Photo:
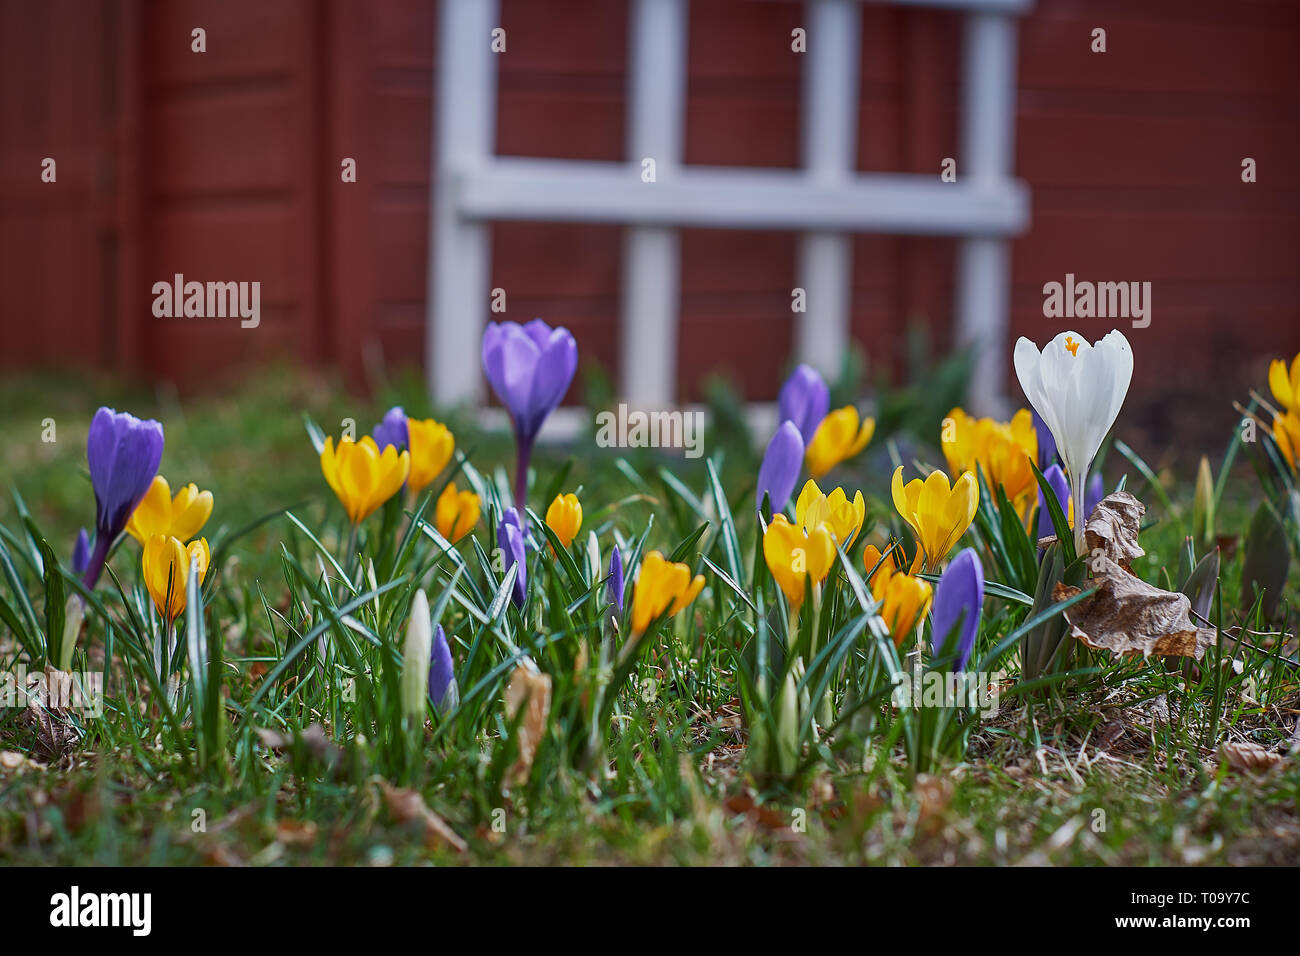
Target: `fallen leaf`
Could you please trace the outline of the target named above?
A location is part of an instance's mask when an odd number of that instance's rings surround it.
[[[277,842],[287,845],[310,846],[316,842],[318,830],[317,825],[311,821],[299,821],[287,820],[277,822],[276,833]]]
[[[389,811],[398,823],[420,822],[424,828],[426,846],[447,845],[457,853],[465,854],[469,846],[440,816],[429,808],[419,792],[411,789],[393,787],[388,781],[380,779],[378,783]]]
[[[1092,648],[1108,650],[1116,655],[1177,656],[1200,658],[1217,638],[1214,629],[1197,627],[1191,617],[1189,600],[1186,595],[1161,589],[1142,580],[1108,557],[1099,555],[1088,562],[1094,573],[1090,583],[1099,589],[1091,597],[1063,612],[1072,636]],[[1057,582],[1052,596],[1058,603],[1080,594],[1082,589]]]
[[[1145,551],[1137,542],[1145,507],[1136,497],[1127,492],[1120,491],[1107,496],[1099,502],[1085,524],[1085,538],[1089,553],[1096,557],[1100,554],[1128,570],[1133,559],[1144,555]]]
[[[1246,741],[1231,741],[1222,744],[1219,751],[1221,758],[1225,759],[1231,768],[1239,772],[1246,772],[1267,770],[1284,761],[1283,755],[1269,750],[1261,745]]]
[[[551,677],[537,671],[529,660],[516,666],[505,693],[506,718],[513,721],[521,708],[527,707],[517,727],[518,747],[518,756],[507,774],[508,784],[511,788],[522,786],[528,779],[537,749],[544,732],[551,700]]]

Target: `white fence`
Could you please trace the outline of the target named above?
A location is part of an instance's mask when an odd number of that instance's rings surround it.
[[[830,375],[837,373],[849,336],[853,232],[958,236],[954,342],[976,350],[973,407],[996,411],[1003,402],[1010,272],[1008,238],[1026,227],[1029,190],[1012,177],[1017,20],[1032,0],[891,0],[896,3],[957,9],[965,17],[962,72],[962,122],[956,182],[942,183],[939,174],[855,173],[861,0],[807,0],[801,136],[803,169],[784,171],[683,165],[688,0],[630,0],[627,147],[625,163],[495,157],[496,67],[490,32],[499,25],[497,0],[441,0],[429,282],[430,286],[426,364],[431,394],[440,402],[478,400],[483,392],[478,349],[489,306],[490,223],[494,220],[624,223],[620,393],[633,407],[668,408],[676,396],[676,343],[679,297],[679,227],[800,230],[797,282],[805,291],[807,311],[794,314],[796,356]],[[644,158],[655,159],[655,182],[641,181]]]

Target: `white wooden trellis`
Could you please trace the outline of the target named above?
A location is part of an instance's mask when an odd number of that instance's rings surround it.
[[[627,160],[623,163],[495,157],[496,65],[490,35],[498,25],[498,0],[441,0],[429,279],[430,286],[426,365],[431,395],[439,402],[475,401],[483,397],[478,348],[488,312],[491,220],[624,223],[620,393],[635,408],[668,408],[675,398],[680,227],[800,230],[797,281],[806,294],[807,312],[796,314],[796,357],[835,375],[849,340],[852,232],[957,236],[955,343],[975,349],[972,405],[993,412],[1002,408],[1010,282],[1009,237],[1023,230],[1028,218],[1029,190],[1012,177],[1017,20],[1033,0],[878,0],[959,10],[964,14],[960,151],[956,183],[942,183],[938,174],[855,173],[859,72],[860,3],[874,0],[806,0],[801,171],[682,165],[688,0],[630,0]],[[655,159],[656,182],[642,182],[642,159]]]

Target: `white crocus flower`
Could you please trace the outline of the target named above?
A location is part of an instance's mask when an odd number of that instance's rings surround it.
[[[419,588],[414,597],[404,647],[404,659],[400,685],[400,698],[402,710],[413,726],[423,726],[426,710],[428,672],[432,645],[432,626],[429,606],[424,591]]]
[[[1019,338],[1013,355],[1016,372],[1025,395],[1051,431],[1071,485],[1075,519],[1074,536],[1077,552],[1084,553],[1084,526],[1089,515],[1084,514],[1084,497],[1090,469],[1104,438],[1113,425],[1126,396],[1132,378],[1133,360],[1130,344],[1122,333],[1115,329],[1093,345],[1076,332],[1061,332],[1040,351],[1027,337]]]

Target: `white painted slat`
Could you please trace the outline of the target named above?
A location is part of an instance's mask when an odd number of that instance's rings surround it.
[[[806,175],[815,188],[836,191],[852,179],[856,163],[861,12],[858,0],[808,0],[805,9],[808,48],[802,56],[804,62],[802,96],[802,159]],[[834,380],[839,376],[849,340],[852,275],[852,237],[847,232],[820,232],[803,233],[799,242],[796,282],[805,291],[805,312],[795,314],[794,340],[796,357]]]
[[[662,201],[662,191],[676,180],[681,162],[685,103],[687,0],[632,0],[629,19],[630,52],[627,153],[620,183],[638,193],[637,199],[652,205]],[[621,310],[621,393],[633,407],[665,408],[675,400],[677,331],[680,294],[680,241],[675,222],[671,227],[640,225],[629,227],[624,235]],[[643,160],[653,159],[655,182],[643,182]]]
[[[930,235],[1013,235],[1023,229],[1028,219],[1028,189],[1014,180],[980,184],[978,189],[962,183],[941,183],[937,174],[875,173],[858,175],[834,186],[820,186],[798,171],[689,166],[652,187],[630,179],[626,165],[618,163],[501,157],[458,182],[458,205],[466,216],[485,219],[590,222],[747,229],[854,231]]]
[[[455,180],[482,168],[493,155],[496,118],[496,65],[491,48],[491,30],[498,25],[498,0],[442,0],[438,42],[438,68],[435,81],[437,109],[431,194],[429,283],[430,325],[426,337],[426,372],[430,394],[439,402],[477,401],[483,392],[479,358],[482,333],[487,314],[490,276],[490,225],[465,215],[457,206]]]
[[[1009,179],[1012,165],[1016,86],[1016,20],[1009,15],[982,12],[967,14],[964,25],[962,107],[962,154],[958,164],[958,181],[978,192],[996,190]],[[975,356],[970,403],[979,413],[1005,415],[1008,404],[1005,385],[1008,351],[1010,256],[1007,241],[983,236],[964,240],[959,246],[956,266],[955,339],[958,345],[971,347]]]

